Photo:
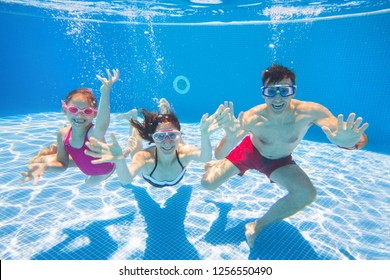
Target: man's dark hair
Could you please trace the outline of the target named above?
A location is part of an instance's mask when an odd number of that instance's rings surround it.
[[[295,73],[294,73],[289,69],[288,68],[281,65],[275,64],[271,65],[267,70],[263,71],[262,76],[263,85],[275,84],[286,78],[290,78],[294,86],[295,84]]]

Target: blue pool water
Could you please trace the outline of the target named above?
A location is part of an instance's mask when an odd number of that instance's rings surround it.
[[[121,1],[89,2],[0,0],[0,26],[3,37],[0,46],[0,82],[2,86],[0,112],[0,259],[233,259],[390,259],[390,128],[390,104],[388,71],[390,31],[390,5],[388,1],[376,1],[375,5],[367,1],[291,1],[269,5],[251,1],[174,1]],[[295,160],[309,176],[318,192],[317,201],[294,216],[268,228],[261,234],[251,251],[245,242],[243,224],[262,215],[285,191],[267,180],[262,174],[252,171],[241,177],[234,177],[216,191],[208,192],[201,188],[202,164],[191,163],[183,183],[179,187],[158,189],[149,186],[140,178],[135,179],[132,189],[122,189],[115,174],[96,188],[84,186],[84,175],[74,167],[61,174],[46,174],[35,187],[30,182],[19,186],[20,172],[24,170],[29,158],[42,148],[54,142],[56,131],[67,122],[60,110],[60,102],[70,90],[83,86],[90,87],[97,93],[100,85],[95,76],[106,68],[120,68],[122,78],[114,86],[111,97],[112,117],[109,132],[115,132],[122,146],[127,142],[128,124],[115,118],[117,114],[135,107],[155,110],[157,98],[165,97],[171,102],[183,124],[184,142],[200,146],[199,121],[203,113],[212,113],[223,100],[234,101],[236,113],[263,102],[259,93],[261,71],[276,61],[297,72],[298,99],[318,102],[329,108],[334,114],[355,112],[371,124],[368,130],[369,142],[365,150],[349,152],[328,143],[320,129],[312,128],[293,154]],[[176,92],[172,82],[179,76],[187,77],[191,88],[185,93]],[[213,135],[213,148],[222,136],[222,131]]]

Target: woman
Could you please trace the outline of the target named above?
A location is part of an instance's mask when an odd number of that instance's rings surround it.
[[[212,116],[208,117],[208,114],[204,114],[201,120],[200,126],[201,132],[201,149],[199,150],[196,146],[186,144],[182,141],[181,134],[181,127],[178,119],[174,113],[170,112],[165,99],[160,100],[160,111],[157,113],[151,113],[144,109],[141,111],[144,118],[143,123],[138,122],[134,116],[130,120],[132,127],[136,129],[131,135],[128,145],[132,142],[130,150],[127,148],[124,154],[122,150],[113,134],[111,134],[112,144],[108,145],[93,138],[86,144],[91,151],[86,150],[86,154],[100,159],[92,161],[95,165],[106,162],[114,162],[116,165],[116,171],[122,185],[125,186],[131,183],[136,175],[141,175],[147,182],[156,187],[160,188],[170,186],[174,186],[182,180],[186,171],[186,166],[192,161],[209,162],[212,157],[212,152],[211,143],[209,138],[212,133],[222,125],[222,122],[226,120],[227,109],[222,104]],[[145,149],[134,153],[129,167],[127,167],[125,158],[127,154],[132,153],[139,145],[136,134],[150,143],[154,143],[154,145]]]

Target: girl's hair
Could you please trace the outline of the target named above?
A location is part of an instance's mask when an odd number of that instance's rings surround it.
[[[275,84],[275,83],[279,82],[284,79],[287,78],[291,79],[292,82],[295,86],[295,77],[296,79],[295,73],[286,67],[276,64],[274,64],[271,66],[266,70],[262,73],[262,77],[263,85]]]
[[[144,120],[142,124],[135,119],[131,119],[131,125],[136,129],[137,129],[140,135],[144,140],[149,141],[149,144],[154,142],[152,136],[155,132],[159,123],[169,123],[179,130],[181,129],[179,120],[175,114],[171,112],[164,114],[156,113],[147,111],[145,108],[141,110]]]
[[[83,95],[87,100],[92,108],[96,108],[97,106],[97,102],[96,98],[91,89],[85,88],[78,88],[80,89],[76,89],[68,93],[67,98],[66,96],[65,102],[67,105],[74,95],[79,94]]]

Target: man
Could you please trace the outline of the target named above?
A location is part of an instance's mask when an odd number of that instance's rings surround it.
[[[230,110],[229,119],[224,126],[226,135],[217,146],[215,153],[216,158],[221,160],[210,162],[205,167],[205,174],[202,179],[202,185],[206,188],[211,190],[215,189],[237,173],[241,176],[249,169],[255,169],[266,175],[270,180],[287,189],[288,194],[276,202],[265,215],[252,223],[246,224],[246,236],[249,247],[253,247],[256,238],[265,227],[280,221],[296,213],[314,201],[316,196],[316,191],[308,176],[292,159],[291,154],[302,139],[312,124],[320,126],[326,135],[330,142],[346,149],[359,149],[365,146],[368,141],[365,131],[368,127],[367,122],[361,126],[362,118],[355,119],[355,114],[351,113],[345,123],[341,114],[337,118],[326,108],[320,104],[292,99],[296,96],[295,74],[286,67],[274,64],[262,73],[263,86],[262,93],[265,103],[257,106],[239,115],[238,120],[233,117],[233,103],[225,104],[226,110]],[[239,145],[229,152],[244,136],[246,136]]]

